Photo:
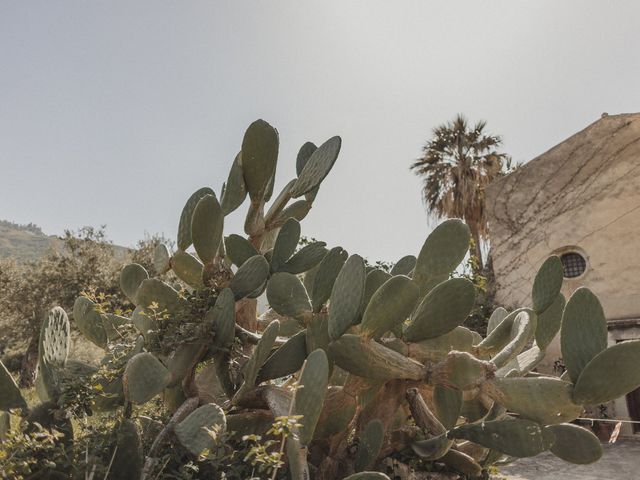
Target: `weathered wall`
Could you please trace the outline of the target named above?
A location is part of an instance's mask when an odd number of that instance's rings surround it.
[[[496,302],[507,307],[530,305],[531,286],[538,268],[549,255],[572,251],[580,252],[587,259],[587,269],[581,277],[564,280],[562,291],[567,300],[579,286],[587,286],[600,298],[609,323],[609,344],[640,338],[640,185],[640,113],[604,117],[508,176],[491,185],[488,191],[488,209],[491,234],[491,251],[496,279]],[[547,350],[546,358],[540,366],[540,371],[552,371],[555,361],[560,358],[560,342],[557,336]],[[609,404],[609,414],[615,418],[629,418],[625,399],[621,398]],[[625,424],[622,434],[632,433]]]
[[[497,302],[509,306],[529,304],[531,287],[536,271],[547,256],[577,247],[587,257],[587,272],[576,279],[565,279],[563,291],[567,297],[582,284],[592,289],[601,299],[608,318],[640,317],[640,286],[637,281],[640,270],[640,114],[605,117],[491,186],[488,192],[492,255],[496,277]]]

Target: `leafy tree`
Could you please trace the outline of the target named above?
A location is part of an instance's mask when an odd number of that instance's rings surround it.
[[[35,378],[35,369],[37,362],[37,340],[43,313],[53,306],[58,305],[71,312],[75,299],[84,291],[90,291],[108,300],[112,308],[125,310],[132,307],[121,293],[119,285],[119,275],[122,265],[130,261],[142,264],[146,269],[152,269],[153,250],[157,244],[166,240],[160,235],[149,236],[138,242],[137,247],[133,252],[117,248],[107,239],[104,228],[83,227],[76,232],[65,231],[62,251],[50,249],[41,259],[19,263],[12,259],[0,259],[0,321],[3,326],[3,337],[0,343],[5,348],[22,343],[26,344],[26,349],[21,361],[20,372],[20,382],[23,387],[31,386]]]
[[[3,316],[2,320],[6,327],[7,338],[27,340],[27,346],[20,369],[20,384],[25,387],[33,384],[38,351],[37,347],[38,333],[44,312],[56,304],[70,311],[76,298],[80,292],[89,288],[110,295],[119,295],[118,274],[121,262],[116,259],[112,244],[106,239],[104,228],[84,227],[77,232],[65,231],[63,251],[49,250],[45,256],[38,260],[19,263],[9,259],[0,262],[0,310]]]
[[[487,221],[485,203],[485,187],[495,179],[511,171],[511,158],[506,154],[499,151],[503,141],[500,136],[485,133],[486,121],[480,121],[471,127],[464,115],[458,114],[454,119],[433,129],[432,138],[424,145],[422,156],[411,165],[411,169],[423,180],[423,200],[428,210],[438,218],[463,218],[469,226],[474,240],[474,248],[470,253],[477,258],[477,266],[481,272],[483,268],[481,240],[487,237]]]

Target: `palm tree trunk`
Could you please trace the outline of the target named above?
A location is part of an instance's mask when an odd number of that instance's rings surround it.
[[[480,240],[479,229],[469,221],[469,225],[474,244],[470,250],[470,254],[474,256],[476,260],[477,268],[477,273],[482,273],[484,269],[481,247],[481,242]]]

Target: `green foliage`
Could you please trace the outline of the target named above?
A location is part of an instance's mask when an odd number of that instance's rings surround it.
[[[42,333],[37,337],[40,405],[25,400],[4,365],[0,371],[0,408],[11,409],[16,419],[8,430],[3,414],[0,467],[16,479],[44,468],[50,478],[81,478],[94,474],[136,479],[238,479],[389,478],[378,470],[391,460],[405,479],[411,470],[426,472],[447,469],[473,478],[504,456],[531,456],[548,450],[568,461],[588,464],[601,454],[590,435],[563,424],[581,415],[584,403],[603,402],[639,387],[640,342],[628,342],[609,348],[602,336],[604,317],[592,293],[579,290],[568,302],[561,318],[557,258],[545,262],[533,285],[534,308],[494,311],[486,338],[468,328],[470,316],[478,315],[476,297],[485,285],[473,264],[471,276],[458,270],[471,245],[471,230],[459,220],[444,221],[425,241],[417,257],[407,254],[394,265],[368,265],[364,258],[318,241],[305,242],[299,222],[320,194],[319,187],[336,160],[342,142],[335,136],[316,149],[309,141],[297,157],[296,174],[264,212],[273,191],[279,141],[276,129],[260,119],[249,127],[218,202],[212,189],[200,189],[187,200],[179,222],[177,252],[154,239],[135,264],[108,270],[111,283],[122,286],[125,295],[77,287],[72,324],[100,349],[103,360],[86,365],[69,355],[70,327],[64,310],[47,306],[36,298]],[[546,343],[561,327],[564,353],[571,376],[566,380],[529,373],[544,358]],[[224,217],[242,204],[247,192],[251,200],[245,222],[246,238],[235,234],[224,236]],[[258,317],[256,298],[265,294],[270,308]],[[93,261],[113,259],[96,255],[101,247],[90,244]],[[83,249],[90,243],[70,241],[72,248]],[[573,442],[583,450],[572,452]]]

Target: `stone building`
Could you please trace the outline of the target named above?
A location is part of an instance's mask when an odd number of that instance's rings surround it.
[[[498,180],[489,187],[487,193],[489,221],[491,232],[491,252],[496,279],[496,302],[507,307],[530,304],[531,285],[538,268],[549,254],[558,254],[563,262],[565,278],[562,290],[567,300],[579,286],[587,286],[600,298],[607,318],[610,344],[631,339],[640,339],[640,113],[634,114],[606,115],[582,130],[526,164],[513,173]],[[609,416],[640,421],[640,389],[609,405]],[[551,369],[560,356],[559,338],[550,345],[543,369]],[[640,425],[624,428],[624,433],[640,433]]]

